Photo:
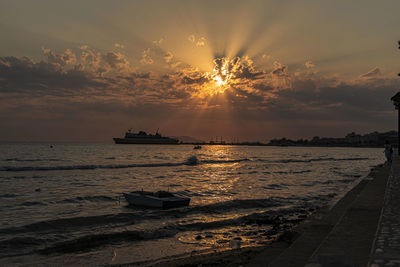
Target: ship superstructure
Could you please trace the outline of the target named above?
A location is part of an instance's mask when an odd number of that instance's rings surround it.
[[[158,133],[158,129],[157,131],[154,135],[152,134],[147,134],[147,133],[143,131],[139,131],[138,133],[133,133],[130,128],[125,134],[125,138],[113,138],[114,142],[117,144],[178,144],[179,140],[174,138],[166,137],[165,137]]]

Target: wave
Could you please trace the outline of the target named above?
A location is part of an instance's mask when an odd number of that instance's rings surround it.
[[[312,171],[310,170],[304,170],[302,171],[280,171],[274,172],[272,173],[281,174],[297,174],[308,173]]]
[[[170,229],[166,228],[157,229],[152,231],[128,230],[117,232],[93,234],[76,238],[77,239],[61,242],[59,242],[49,247],[36,251],[42,254],[65,253],[81,252],[86,251],[112,243],[113,244],[127,242],[156,239],[160,238],[171,237],[177,234],[180,230],[171,228]]]
[[[357,173],[347,173],[336,170],[333,170],[334,173],[344,177],[359,178],[362,176],[361,174]]]
[[[86,165],[73,165],[51,166],[0,166],[0,171],[11,171],[15,172],[30,171],[37,171],[78,170],[108,169],[132,168],[139,167],[171,167],[187,165],[188,166],[193,166],[201,164],[222,164],[237,163],[245,161],[251,161],[247,158],[227,160],[199,160],[196,156],[192,156],[183,162],[175,163],[167,162],[163,163],[125,164],[110,164],[98,165],[94,164]],[[305,163],[321,161],[339,161],[362,160],[367,160],[370,158],[317,158],[302,160],[295,159],[279,160],[270,160],[258,159],[257,161],[272,163]]]
[[[199,160],[196,156],[192,156],[188,158],[184,163],[186,165],[198,165],[200,161]]]
[[[138,215],[137,213],[120,213],[118,214],[111,214],[95,216],[88,216],[58,219],[42,221],[22,226],[16,227],[11,227],[0,229],[0,234],[4,235],[9,234],[14,234],[23,233],[21,234],[31,233],[51,231],[58,231],[62,228],[64,232],[70,229],[82,228],[105,225],[115,224],[115,225],[127,223],[134,223],[135,219]]]
[[[314,200],[329,200],[332,196],[318,195],[309,199],[287,198],[250,199],[236,200],[202,206],[198,206],[169,210],[151,210],[139,209],[134,212],[84,217],[78,217],[43,221],[19,227],[10,227],[6,229],[0,229],[1,238],[0,245],[0,256],[21,255],[33,253],[45,254],[82,252],[92,250],[102,246],[117,245],[128,242],[148,241],[163,238],[173,237],[179,233],[190,233],[196,231],[211,231],[215,229],[228,228],[236,226],[251,226],[248,231],[253,231],[254,225],[272,227],[275,231],[262,233],[271,237],[292,225],[299,223],[317,209],[320,202]],[[168,217],[172,217],[176,220],[155,228],[141,229],[132,229],[126,228],[143,221],[164,219]],[[197,214],[201,217],[206,213],[219,214],[215,217],[220,219],[210,221],[186,220]],[[235,217],[229,216],[232,211],[239,216]],[[219,215],[225,212],[229,217]],[[287,205],[296,202],[295,206]],[[244,208],[243,212],[237,211]]]
[[[281,206],[290,203],[290,200],[274,198],[268,198],[264,199],[238,199],[229,201],[210,204],[202,206],[191,206],[182,208],[167,210],[154,210],[132,206],[127,206],[126,209],[128,209],[132,212],[127,212],[115,214],[109,214],[94,216],[87,216],[67,218],[43,221],[17,227],[11,227],[0,229],[0,234],[7,234],[26,233],[56,230],[60,229],[92,227],[96,225],[130,225],[144,220],[159,219],[163,217],[173,216],[175,218],[183,217],[189,214],[220,214],[241,209],[242,210],[260,208],[271,208]],[[66,201],[76,201],[76,199],[63,200]],[[40,205],[43,203],[31,203],[34,205]],[[101,198],[103,196],[96,196]]]
[[[85,201],[92,202],[96,202],[113,201],[117,201],[117,199],[107,196],[99,195],[95,195],[97,196],[83,196],[72,198],[61,200],[62,201],[57,201],[57,203],[77,203]]]
[[[244,159],[240,159],[224,160],[202,160],[201,163],[208,164],[212,164],[229,163],[237,163],[246,161],[250,161],[250,159],[246,158],[242,158]]]
[[[272,189],[273,190],[279,190],[283,188],[287,188],[289,186],[285,184],[270,184],[266,186],[262,186],[262,188],[270,190]]]
[[[361,157],[357,157],[353,158],[321,158],[301,159],[285,159],[277,160],[259,159],[255,160],[261,162],[276,163],[308,163],[312,162],[329,161],[346,161],[365,160],[369,160],[369,158]]]
[[[19,196],[16,194],[2,194],[4,195],[0,195],[0,199],[3,198],[13,198]]]
[[[186,223],[186,222],[171,223],[159,228],[143,230],[126,230],[126,228],[106,233],[96,233],[83,236],[70,240],[55,243],[47,247],[36,251],[42,254],[65,253],[81,252],[91,250],[95,248],[112,244],[120,244],[123,242],[131,242],[144,241],[172,237],[179,233],[190,231],[201,231],[241,225],[271,225],[276,226],[280,225],[297,224],[308,216],[311,212],[303,207],[294,207],[290,208],[283,208],[279,210],[273,210],[262,212],[257,212],[248,214],[234,218],[223,219],[212,221]]]
[[[44,202],[40,201],[27,201],[17,205],[20,206],[27,206],[25,207],[34,206],[46,206],[56,204],[78,203],[87,202],[114,202],[118,201],[118,198],[114,198],[109,196],[98,195],[96,196],[80,196],[72,198],[65,199],[57,201]],[[6,194],[4,195],[0,195],[0,199],[3,198],[12,198],[17,196],[19,195],[10,194]],[[1,234],[1,229],[0,232]]]
[[[156,163],[152,164],[131,164],[109,165],[81,165],[59,166],[24,166],[20,167],[8,166],[4,166],[0,167],[0,171],[41,171],[64,170],[82,170],[105,169],[116,169],[121,168],[144,167],[159,167],[176,166],[183,165],[183,163]]]
[[[315,158],[303,160],[290,159],[286,160],[279,160],[274,162],[279,163],[294,163],[301,162],[299,163],[306,162],[312,162],[331,161],[345,161],[364,160],[369,160],[369,158],[362,158],[358,157],[360,158]]]
[[[45,240],[41,238],[27,237],[13,237],[8,239],[0,241],[0,256],[19,256],[29,254],[29,252],[32,252],[32,247],[39,247],[45,243]]]
[[[255,212],[232,218],[224,218],[213,221],[209,221],[187,222],[183,220],[179,222],[167,224],[158,228],[138,230],[131,230],[126,228],[127,224],[117,228],[113,227],[108,229],[100,228],[96,231],[92,227],[91,231],[83,231],[75,232],[71,235],[66,233],[67,229],[58,227],[61,225],[52,225],[56,221],[46,222],[48,226],[52,226],[55,228],[46,230],[40,229],[35,229],[41,233],[40,239],[36,233],[34,238],[24,233],[20,236],[14,236],[0,240],[0,256],[14,256],[35,253],[46,254],[83,252],[92,250],[99,247],[110,245],[120,244],[124,242],[133,242],[153,240],[164,238],[172,237],[179,233],[194,231],[200,231],[216,229],[223,227],[230,227],[240,225],[273,225],[296,224],[311,213],[303,207],[293,207],[291,208],[284,208],[277,210],[272,210],[261,212]],[[58,234],[55,239],[53,230],[58,232],[63,229],[62,234]]]
[[[8,162],[12,161],[19,162],[54,162],[63,161],[65,160],[55,159],[51,159],[53,158],[47,159],[27,159],[13,158],[10,158],[1,160],[2,161]]]
[[[105,169],[118,169],[123,168],[146,167],[150,168],[153,167],[168,167],[181,166],[185,165],[192,166],[200,164],[222,164],[233,163],[245,161],[249,159],[225,160],[206,160],[200,161],[196,156],[192,156],[183,162],[177,163],[168,163],[170,162],[162,163],[155,163],[133,164],[116,164],[94,165],[87,165],[53,166],[22,166],[18,167],[12,166],[0,166],[0,171],[12,171],[16,172],[21,171],[45,171],[68,170],[82,170]]]
[[[359,178],[361,176],[358,176],[351,179],[352,178],[348,179],[331,179],[323,181],[316,181],[309,183],[304,184],[300,184],[300,186],[312,187],[313,186],[320,184],[325,185],[334,184],[343,183],[348,184],[353,182],[357,179],[355,178]]]
[[[42,206],[47,205],[46,203],[37,201],[29,201],[25,202],[19,205],[24,206]]]

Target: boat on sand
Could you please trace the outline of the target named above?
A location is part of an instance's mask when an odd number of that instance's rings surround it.
[[[134,191],[129,193],[123,193],[124,196],[128,203],[132,205],[150,207],[167,209],[168,208],[174,208],[179,207],[188,206],[191,198],[175,195],[172,193],[164,191],[151,192],[145,191]]]

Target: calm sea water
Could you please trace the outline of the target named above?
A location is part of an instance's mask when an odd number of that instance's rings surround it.
[[[193,150],[193,146],[89,144],[52,144],[26,143],[1,143],[0,148],[0,264],[57,263],[76,265],[95,262],[103,264],[131,262],[143,262],[169,256],[211,249],[227,249],[240,246],[255,246],[268,243],[279,234],[301,221],[321,206],[330,205],[350,189],[376,165],[385,162],[382,149],[362,148],[247,147],[243,146],[205,146],[200,150]],[[128,206],[121,193],[142,189],[152,191],[167,190],[191,197],[190,207],[167,210],[150,209]]]

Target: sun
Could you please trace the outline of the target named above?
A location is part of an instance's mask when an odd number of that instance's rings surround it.
[[[241,80],[236,77],[237,73],[239,63],[240,65],[239,59],[231,59],[224,57],[220,58],[213,59],[214,67],[211,72],[206,72],[202,75],[204,76],[206,81],[201,86],[198,95],[201,97],[218,95],[224,93],[231,88]]]
[[[228,88],[229,88],[233,73],[230,70],[230,60],[226,58],[219,58],[214,60],[214,66],[212,74],[211,72],[211,77],[214,82],[216,86],[226,90]]]
[[[223,80],[223,78],[222,77],[217,75],[218,76],[216,76],[213,78],[217,86],[222,87],[227,84],[228,81],[227,80]]]

